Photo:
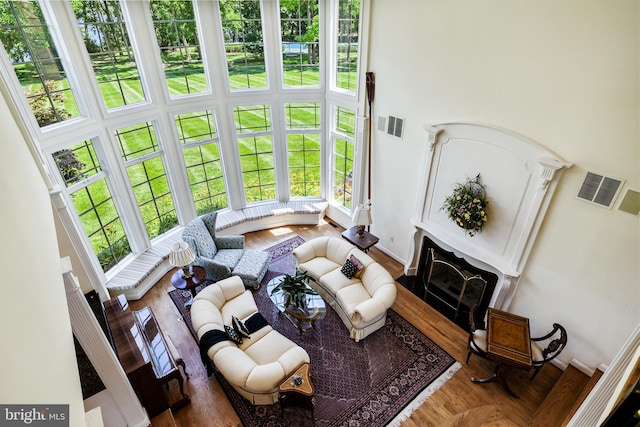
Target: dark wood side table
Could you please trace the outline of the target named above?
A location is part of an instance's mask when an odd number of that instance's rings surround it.
[[[315,390],[310,378],[310,364],[304,363],[290,376],[279,386],[279,400],[283,416],[285,407],[293,406],[297,406],[311,411],[312,419],[315,423],[314,412],[316,401],[314,396]],[[296,377],[301,378],[301,382],[297,384],[293,382]]]
[[[379,241],[379,238],[372,234],[364,230],[363,236],[359,236],[357,232],[357,225],[351,228],[346,230],[342,233],[342,237],[348,241],[353,244],[365,253],[373,246]]]
[[[531,369],[532,363],[531,342],[529,324],[529,319],[524,317],[493,308],[489,308],[487,318],[487,358],[497,363],[493,376],[483,379],[471,378],[473,382],[479,383],[498,382],[511,396],[518,397],[508,386],[506,375],[511,367],[522,369]]]
[[[191,299],[184,305],[189,308],[193,302],[193,299],[196,295],[196,287],[203,283],[206,278],[206,270],[204,267],[192,265],[190,269],[193,275],[189,278],[183,278],[183,270],[180,268],[172,275],[171,282],[174,287],[181,290],[189,290],[192,295]]]

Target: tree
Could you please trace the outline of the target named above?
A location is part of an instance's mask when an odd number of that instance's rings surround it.
[[[281,16],[289,18],[282,20],[282,41],[288,41],[292,40],[307,44],[308,56],[308,63],[313,64],[317,63],[319,52],[318,48],[319,34],[319,27],[318,4],[317,0],[280,0]],[[298,21],[301,25],[298,29]]]
[[[54,153],[53,156],[60,172],[67,184],[76,182],[82,177],[81,172],[86,166],[83,162],[79,161],[76,155],[72,150],[64,149]]]
[[[59,64],[53,43],[39,5],[37,2],[27,1],[11,1],[0,4],[0,24],[11,29],[2,32],[0,37],[7,52],[14,62],[33,62],[38,76],[43,80],[52,80],[62,78]]]
[[[43,92],[39,92],[35,89],[31,88],[23,88],[30,107],[40,127],[42,127],[65,120],[71,117],[64,107],[66,97],[64,93],[56,90],[56,82],[51,80],[43,82]]]
[[[187,62],[191,60],[190,45],[198,45],[197,32],[193,8],[191,1],[162,1],[154,0],[150,2],[153,21],[167,21],[171,24],[160,24],[156,25],[156,36],[160,47],[170,47],[179,45],[181,43],[184,47]]]

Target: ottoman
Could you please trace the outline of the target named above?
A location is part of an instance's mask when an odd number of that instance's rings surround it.
[[[232,271],[232,275],[239,276],[246,288],[250,288],[256,290],[258,289],[262,280],[268,269],[270,260],[270,255],[268,252],[253,250],[245,250],[244,253],[239,261]]]

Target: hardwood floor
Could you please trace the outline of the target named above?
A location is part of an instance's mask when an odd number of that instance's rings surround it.
[[[561,374],[561,370],[547,364],[533,381],[529,380],[530,372],[514,370],[509,373],[510,387],[521,397],[515,398],[510,396],[497,384],[475,384],[470,381],[471,376],[482,377],[489,376],[493,371],[493,364],[474,355],[465,365],[467,333],[437,312],[402,286],[398,284],[398,296],[392,308],[424,333],[461,363],[461,369],[401,425],[405,427],[483,425],[480,413],[488,413],[486,421],[494,425],[508,425],[527,426],[534,413]],[[171,270],[140,300],[130,302],[132,309],[136,310],[144,306],[151,306],[164,333],[169,336],[178,348],[186,364],[190,377],[185,383],[186,391],[191,397],[191,404],[173,413],[177,427],[208,426],[242,426],[227,398],[214,377],[208,378],[201,362],[197,345],[166,292],[174,288],[170,285]],[[278,241],[297,234],[306,240],[323,235],[339,236],[343,229],[330,223],[324,223],[319,226],[291,226],[249,233],[245,234],[245,247],[252,249],[264,249]],[[403,275],[403,266],[374,247],[368,253],[386,268],[394,278]]]

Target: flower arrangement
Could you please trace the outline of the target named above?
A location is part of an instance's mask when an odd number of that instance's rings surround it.
[[[445,198],[444,204],[442,208],[446,210],[450,219],[464,230],[471,237],[480,232],[487,221],[487,207],[489,203],[486,197],[485,187],[480,180],[480,173],[473,179],[468,179],[463,183],[457,183],[454,188],[453,194]]]

